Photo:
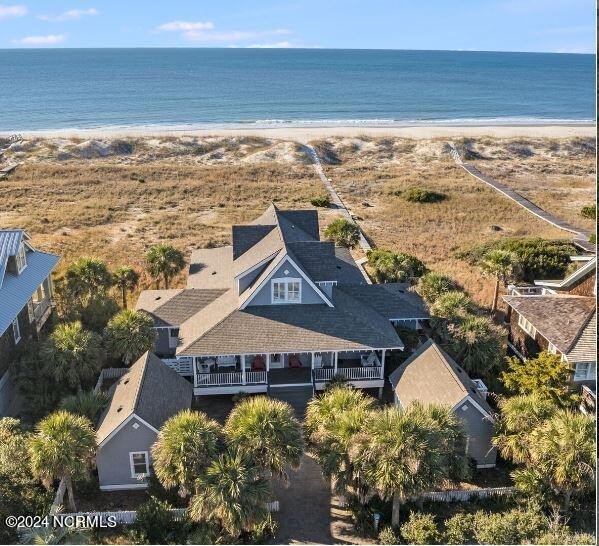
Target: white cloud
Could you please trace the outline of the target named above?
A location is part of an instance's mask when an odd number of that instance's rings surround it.
[[[58,35],[50,34],[48,35],[29,36],[13,41],[16,43],[33,46],[42,45],[53,45],[61,43],[65,40],[65,35]]]
[[[93,8],[87,9],[72,9],[55,16],[43,15],[38,16],[39,19],[48,21],[61,22],[74,20],[78,20],[84,17],[91,16],[97,16],[99,13],[97,9]]]
[[[0,20],[3,19],[13,17],[20,17],[26,15],[28,10],[26,6],[22,5],[8,5],[0,4]]]
[[[210,30],[214,28],[214,24],[211,22],[200,22],[178,21],[172,21],[159,26],[157,30],[168,31],[183,31],[185,32]]]
[[[246,46],[246,48],[256,48],[260,49],[277,48],[290,48],[295,47],[288,41],[281,41],[281,42],[261,44],[254,44]]]
[[[215,25],[211,22],[171,21],[158,26],[156,30],[170,32],[178,32],[184,38],[189,41],[209,43],[214,42],[240,42],[271,36],[291,34],[288,29],[278,29],[263,31],[215,30]]]

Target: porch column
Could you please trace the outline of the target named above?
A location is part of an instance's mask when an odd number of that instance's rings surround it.
[[[314,359],[315,353],[313,352],[311,352],[311,370],[314,370]]]
[[[337,373],[338,363],[338,352],[336,351],[335,350],[333,359],[334,369],[334,375],[338,374]]]
[[[381,366],[381,379],[384,379],[385,359],[386,349],[382,349]]]
[[[199,357],[192,357],[193,382],[195,388],[196,386],[197,388],[197,372],[198,374],[197,367]]]
[[[245,385],[246,383],[246,355],[241,355],[242,378],[242,384]]]
[[[269,352],[266,356],[266,372],[268,373],[269,371],[271,358],[271,354]]]

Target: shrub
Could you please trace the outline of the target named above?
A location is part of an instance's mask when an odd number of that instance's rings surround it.
[[[458,257],[473,265],[479,265],[484,262],[484,257],[492,250],[503,250],[513,254],[517,265],[513,271],[514,280],[532,282],[536,279],[557,278],[563,278],[570,262],[570,256],[577,253],[576,249],[569,241],[551,240],[539,238],[513,238],[499,241],[491,241],[476,246],[464,252],[458,253]]]
[[[405,199],[410,202],[419,203],[430,203],[439,202],[447,198],[445,194],[421,188],[416,187],[407,189],[403,194]]]
[[[564,545],[592,545],[596,544],[596,538],[594,535],[587,533],[573,533],[567,526],[563,525],[549,531],[539,536],[534,542],[540,545],[553,545],[557,544]]]
[[[79,415],[87,417],[94,425],[101,412],[106,405],[109,397],[103,393],[97,393],[93,391],[78,391],[76,394],[70,395],[62,399],[60,405],[60,409]]]
[[[278,527],[277,523],[270,513],[269,515],[262,521],[254,525],[248,537],[250,543],[255,544],[265,544],[274,538]]]
[[[386,545],[394,545],[399,544],[400,540],[399,536],[392,527],[386,527],[381,530],[379,534],[378,539],[379,544]]]
[[[81,321],[85,328],[100,333],[104,329],[110,320],[120,309],[117,302],[111,297],[101,294],[96,294],[90,298],[88,302],[80,310]]]
[[[322,195],[311,199],[311,204],[316,207],[320,207],[325,208],[329,207],[331,204],[330,197],[327,195]]]
[[[436,544],[440,542],[441,536],[435,522],[433,514],[410,512],[409,520],[400,527],[401,535],[406,542],[410,544]]]
[[[386,250],[371,250],[367,252],[368,264],[373,270],[374,277],[377,282],[405,282],[415,278],[421,277],[427,270],[425,264],[417,258],[411,255],[402,252],[396,253]]]
[[[353,222],[343,218],[338,218],[330,223],[325,230],[324,234],[326,238],[334,242],[337,246],[341,246],[349,248],[353,248],[358,244],[360,237],[360,232],[358,226]]]
[[[163,544],[171,542],[178,542],[176,535],[181,526],[175,520],[171,511],[172,507],[168,502],[159,500],[155,497],[151,497],[150,500],[138,507],[135,528],[141,533],[150,544]]]
[[[475,514],[473,527],[475,539],[481,544],[518,544],[529,543],[548,529],[548,522],[545,516],[536,508],[522,509],[517,508],[503,513],[487,513],[481,510]]]
[[[447,319],[451,319],[463,317],[473,310],[473,304],[471,300],[467,295],[460,291],[452,290],[440,295],[432,305],[430,310],[432,316]]]
[[[582,207],[580,213],[584,218],[591,219],[596,219],[596,205],[592,204],[594,205],[590,205]]]
[[[474,515],[466,513],[458,513],[445,521],[445,526],[444,541],[448,544],[469,544],[473,537]]]
[[[433,272],[428,272],[420,278],[417,290],[426,302],[430,304],[435,302],[440,296],[450,291],[455,290],[456,286],[455,282],[449,277],[445,275]]]

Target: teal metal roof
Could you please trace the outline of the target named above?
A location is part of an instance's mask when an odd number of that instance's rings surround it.
[[[0,289],[0,335],[5,332],[15,318],[31,297],[36,290],[46,277],[48,277],[59,260],[60,256],[39,251],[29,251],[27,254],[27,265],[18,276],[10,272],[4,275],[4,281]]]

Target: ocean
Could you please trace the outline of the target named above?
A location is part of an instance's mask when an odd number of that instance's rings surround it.
[[[0,50],[0,132],[129,127],[175,129],[223,127],[254,127],[352,125],[385,126],[418,124],[467,125],[577,123],[595,122],[595,55],[563,54],[431,51],[290,49],[8,49]]]

